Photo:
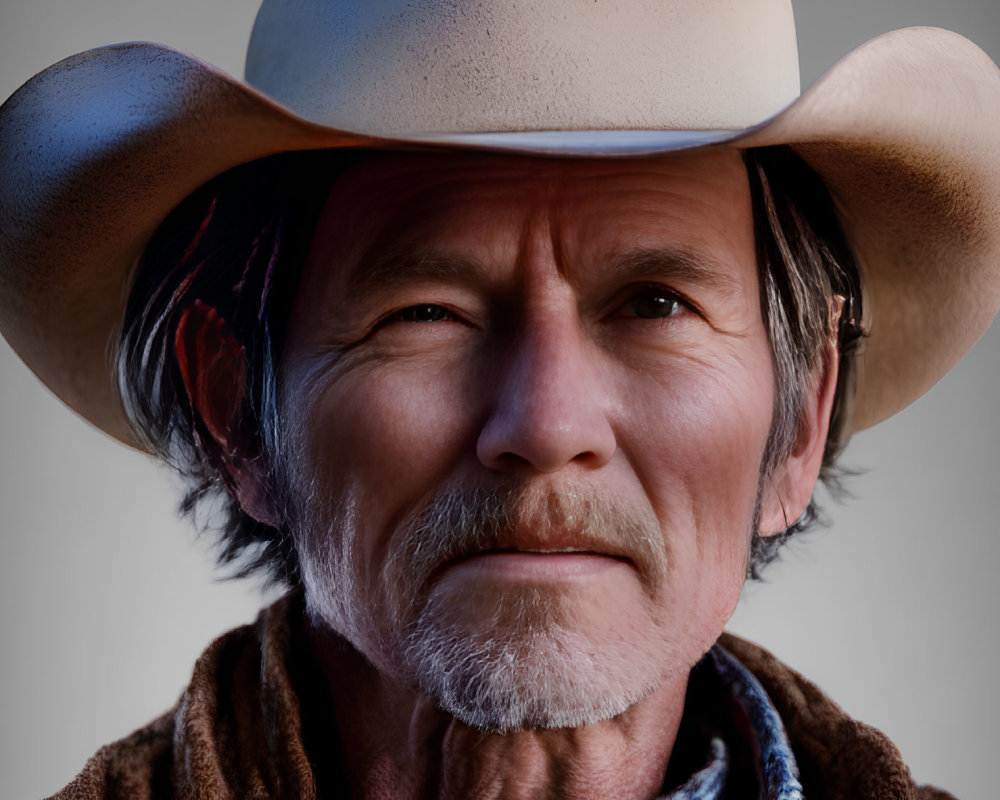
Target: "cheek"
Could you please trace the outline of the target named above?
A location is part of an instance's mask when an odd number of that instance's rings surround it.
[[[362,548],[368,560],[379,558],[394,527],[408,512],[425,501],[443,476],[450,471],[468,439],[467,408],[460,374],[453,370],[396,370],[365,367],[328,380],[307,411],[305,458],[318,501],[324,505],[341,503],[350,498],[355,517],[366,532]]]
[[[630,390],[629,396],[634,399],[632,413],[637,414],[637,424],[629,427],[644,429],[649,473],[671,476],[659,487],[668,497],[673,493],[671,487],[682,488],[692,496],[721,498],[745,493],[750,486],[755,494],[762,459],[771,425],[773,396],[769,360],[760,365],[758,358],[755,366],[728,361],[709,369],[699,367],[670,369],[665,379],[647,381],[640,391]]]
[[[699,381],[689,396],[697,400],[686,410],[684,425],[688,434],[676,451],[684,462],[675,466],[687,473],[689,486],[705,521],[715,520],[720,524],[704,526],[725,537],[727,532],[725,521],[745,521],[747,508],[755,502],[762,463],[772,417],[771,390],[769,382],[761,386],[756,381],[736,382],[709,379]]]
[[[628,449],[662,527],[668,554],[669,588],[672,593],[683,592],[705,612],[728,617],[742,585],[762,460],[771,424],[773,395],[769,360],[756,359],[751,363],[723,362],[705,370],[704,365],[670,369],[669,380],[649,381],[641,391],[633,391],[630,396],[636,398],[633,434],[623,446]]]

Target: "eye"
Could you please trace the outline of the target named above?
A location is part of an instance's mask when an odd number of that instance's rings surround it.
[[[396,312],[386,319],[385,322],[399,321],[404,322],[423,323],[447,321],[456,319],[455,315],[443,306],[431,304],[423,304],[406,307]]]
[[[662,287],[655,286],[639,287],[628,301],[628,307],[637,317],[645,319],[659,319],[672,316],[686,309],[686,303],[676,294]]]

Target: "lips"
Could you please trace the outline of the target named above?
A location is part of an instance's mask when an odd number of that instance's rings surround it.
[[[486,556],[500,556],[569,557],[598,557],[631,562],[631,557],[620,542],[612,541],[594,531],[578,530],[562,527],[555,528],[543,523],[536,526],[522,525],[515,528],[490,532],[489,541],[479,541],[478,546],[456,555],[450,560],[450,564]]]
[[[545,580],[578,578],[600,572],[617,565],[633,566],[630,554],[626,553],[621,542],[609,541],[602,531],[572,529],[566,526],[554,527],[543,522],[537,525],[523,524],[500,531],[493,531],[489,542],[479,542],[480,546],[458,555],[441,566],[440,573],[457,568],[463,572],[468,570],[480,577],[490,577],[525,580]]]
[[[452,487],[440,493],[428,506],[404,525],[385,566],[386,584],[398,587],[403,594],[418,595],[450,570],[467,568],[499,570],[502,575],[526,569],[525,575],[574,575],[614,566],[625,566],[647,576],[662,573],[663,546],[657,519],[641,506],[628,505],[586,486],[564,486],[559,490],[536,484],[493,487]]]
[[[518,550],[490,550],[471,555],[446,565],[445,571],[472,572],[478,577],[489,577],[519,580],[565,580],[593,575],[621,565],[630,565],[629,560],[585,550],[528,551]]]
[[[621,543],[609,539],[603,531],[581,530],[564,527],[553,527],[544,524],[536,526],[520,526],[514,529],[498,532],[495,545],[488,550],[542,554],[587,553],[625,559],[629,555],[623,551]]]

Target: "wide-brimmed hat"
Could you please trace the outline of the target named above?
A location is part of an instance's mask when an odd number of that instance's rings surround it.
[[[932,386],[980,338],[1000,305],[1000,69],[969,40],[940,29],[914,28],[888,33],[849,53],[800,97],[794,27],[788,0],[539,0],[522,4],[501,0],[304,0],[295,4],[264,0],[249,46],[246,83],[171,47],[144,43],[114,45],[70,57],[31,79],[0,108],[0,329],[24,362],[69,406],[114,437],[134,443],[118,401],[108,353],[121,319],[134,267],[158,224],[193,190],[233,166],[284,151],[338,148],[469,148],[574,157],[635,157],[705,147],[789,146],[817,172],[829,190],[862,274],[868,336],[857,358],[857,393],[847,425],[849,433],[871,426],[900,410]]]

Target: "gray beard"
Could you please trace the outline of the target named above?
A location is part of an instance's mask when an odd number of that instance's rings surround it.
[[[666,677],[659,671],[641,667],[656,662],[630,654],[595,650],[594,644],[583,635],[560,623],[532,624],[531,620],[544,619],[546,599],[536,594],[513,599],[508,605],[523,606],[519,621],[504,620],[504,624],[482,634],[473,634],[448,621],[450,608],[440,608],[434,599],[427,604],[405,640],[404,663],[408,673],[418,676],[420,688],[443,709],[468,726],[502,733],[533,728],[552,729],[587,725],[616,716],[654,690]]]
[[[472,553],[502,546],[504,537],[516,525],[571,527],[585,542],[615,541],[641,569],[654,572],[665,570],[662,537],[652,510],[642,515],[621,503],[597,496],[592,489],[563,488],[558,494],[517,488],[456,488],[445,491],[404,529],[380,577],[391,613],[382,636],[376,643],[365,637],[361,621],[368,619],[351,571],[350,545],[357,520],[348,501],[324,522],[312,516],[297,539],[309,610],[315,619],[347,638],[380,671],[419,688],[456,719],[475,728],[500,732],[522,729],[576,727],[607,719],[621,713],[674,676],[663,658],[648,641],[600,647],[574,628],[572,604],[557,592],[529,588],[473,599],[458,609],[427,588],[429,575],[444,564]],[[470,607],[481,617],[472,626],[467,618]],[[415,618],[406,614],[416,604],[420,609]]]

